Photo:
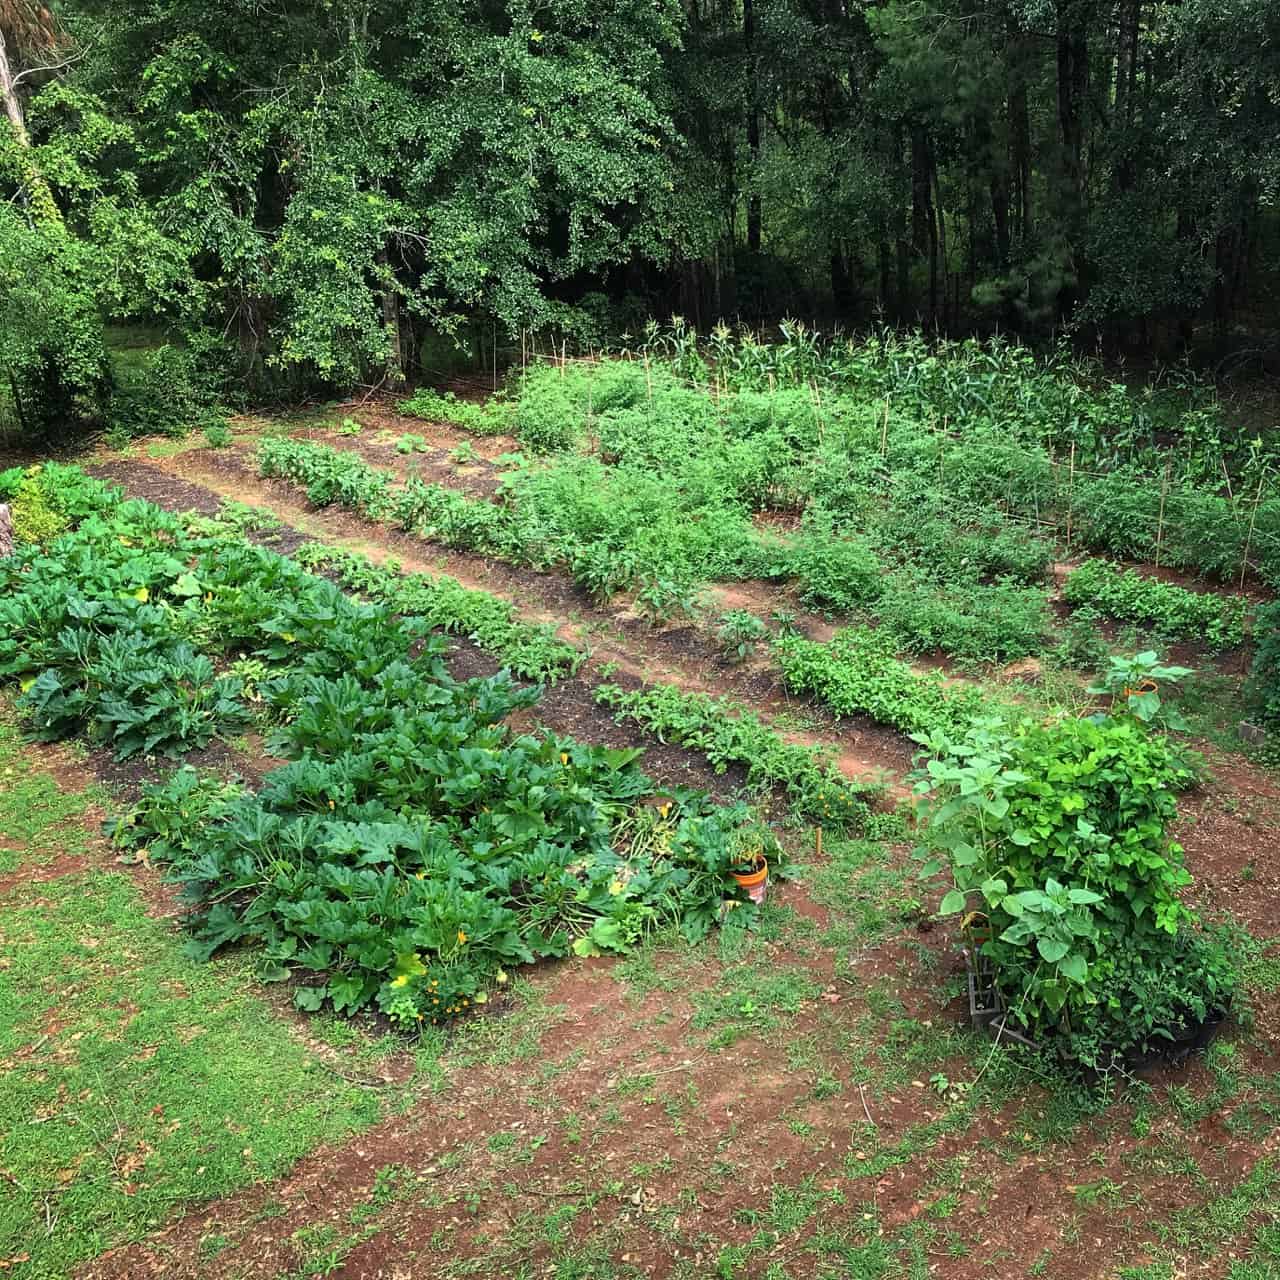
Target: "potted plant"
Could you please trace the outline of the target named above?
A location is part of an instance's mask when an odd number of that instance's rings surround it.
[[[745,890],[749,899],[760,905],[765,899],[769,874],[768,862],[762,850],[756,849],[740,853],[729,870],[737,885]]]

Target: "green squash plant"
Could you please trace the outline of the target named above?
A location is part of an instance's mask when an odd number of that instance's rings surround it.
[[[1191,777],[1176,749],[1133,717],[1008,725],[998,720],[979,721],[961,738],[938,733],[917,738],[928,755],[915,783],[922,816],[924,875],[947,871],[952,883],[941,902],[941,914],[959,916],[973,943],[991,963],[1012,1027],[1044,1042],[1056,1041],[1076,1060],[1100,1069],[1135,1049],[1148,1048],[1225,1005],[1235,982],[1235,972],[1223,939],[1203,928],[1179,894],[1191,882],[1178,846],[1166,832],[1176,813],[1175,794]]]

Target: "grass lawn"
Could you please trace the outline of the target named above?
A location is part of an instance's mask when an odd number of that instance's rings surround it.
[[[137,887],[85,823],[96,801],[92,792],[63,793],[7,719],[0,721],[0,1180],[0,1263],[27,1278],[64,1276],[75,1263],[156,1228],[180,1205],[213,1197],[250,1182],[278,1177],[301,1154],[376,1121],[383,1112],[380,1096],[334,1075],[257,991],[242,959],[198,966],[186,958],[177,928],[149,916]],[[76,869],[57,877],[59,860]]]

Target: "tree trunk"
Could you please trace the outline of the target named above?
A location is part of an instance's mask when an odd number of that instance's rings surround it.
[[[1014,43],[1012,74],[1008,100],[1010,147],[1010,167],[1016,189],[1015,217],[1016,221],[1015,232],[1024,252],[1031,239],[1032,231],[1031,206],[1031,174],[1032,170],[1031,137],[1026,79],[1022,62],[1026,49],[1025,38],[1018,38]]]
[[[929,319],[936,318],[938,306],[938,230],[932,196],[932,160],[927,134],[923,125],[913,123],[910,128],[912,184],[912,247],[918,257],[929,256]]]
[[[747,139],[751,165],[751,189],[748,196],[747,221],[747,248],[753,254],[760,253],[762,237],[762,211],[759,190],[759,173],[761,146],[761,116],[758,91],[758,72],[755,49],[754,0],[743,0],[743,32],[746,57],[748,84],[747,119]]]
[[[22,185],[20,194],[33,220],[46,226],[62,228],[63,220],[48,184],[33,158],[22,105],[17,86],[17,73],[10,59],[2,31],[0,31],[0,98],[3,102],[6,116],[19,145],[19,172]]]
[[[1057,0],[1057,89],[1061,166],[1060,196],[1063,212],[1062,223],[1070,252],[1069,273],[1058,293],[1059,316],[1065,319],[1073,312],[1080,296],[1080,283],[1083,277],[1082,245],[1085,187],[1084,158],[1084,109],[1087,95],[1089,70],[1086,4],[1081,0]]]
[[[3,31],[0,29],[0,99],[3,103],[6,115],[12,126],[20,144],[28,145],[28,138],[24,115],[16,84],[16,75],[10,62]]]
[[[853,282],[849,264],[838,243],[832,247],[830,255],[830,272],[833,306],[837,315],[843,318],[849,315],[853,308]]]
[[[377,256],[378,265],[387,276],[381,283],[380,300],[383,321],[388,340],[388,353],[386,367],[387,381],[392,388],[402,388],[406,382],[401,319],[400,300],[394,285],[394,277],[388,255],[384,252]]]

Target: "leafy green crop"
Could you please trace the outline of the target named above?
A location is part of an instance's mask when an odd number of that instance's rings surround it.
[[[793,813],[824,825],[859,830],[868,816],[868,801],[883,791],[878,785],[853,783],[834,765],[831,752],[787,741],[744,706],[665,685],[653,685],[631,691],[606,683],[595,690],[596,701],[612,709],[618,722],[631,721],[664,741],[671,741],[701,752],[717,772],[723,773],[731,764],[746,768],[748,784],[760,790],[783,789]]]
[[[556,637],[555,628],[547,624],[531,624],[520,621],[512,604],[496,596],[466,587],[450,577],[400,573],[393,561],[380,566],[355,553],[309,544],[294,553],[299,563],[332,571],[343,584],[401,612],[420,616],[431,625],[447,632],[461,634],[500,659],[517,675],[552,682],[579,669],[586,654]]]
[[[1189,590],[1101,560],[1088,560],[1071,573],[1064,584],[1063,598],[1073,605],[1094,605],[1115,618],[1150,625],[1167,638],[1203,639],[1211,649],[1220,650],[1242,645],[1250,604],[1243,598]]]
[[[839,715],[865,715],[910,734],[943,729],[959,731],[990,705],[977,688],[946,685],[939,674],[920,675],[895,657],[892,639],[886,632],[862,628],[842,629],[828,645],[796,636],[784,636],[777,641],[776,652],[786,685],[792,692],[812,695]]]
[[[440,393],[425,387],[416,391],[414,395],[400,403],[399,408],[402,413],[428,421],[453,423],[477,435],[491,435],[508,433],[512,428],[510,406],[500,401],[489,401],[485,405],[459,400],[452,392]]]
[[[484,1000],[509,966],[543,957],[625,950],[654,928],[674,924],[695,939],[713,927],[733,886],[728,870],[757,850],[777,861],[777,843],[745,806],[714,807],[702,794],[681,790],[660,798],[637,764],[640,752],[595,748],[549,734],[516,734],[505,718],[538,702],[538,690],[515,685],[508,674],[458,683],[443,664],[444,642],[414,605],[427,605],[458,626],[460,604],[494,642],[524,653],[530,669],[578,659],[544,629],[523,628],[505,605],[339,557],[323,557],[379,600],[362,603],[270,551],[247,544],[230,522],[176,517],[137,501],[106,506],[45,548],[25,547],[0,565],[0,673],[23,683],[21,704],[42,737],[86,732],[121,755],[181,753],[248,721],[244,675],[271,751],[291,762],[267,775],[256,793],[182,769],[169,783],[147,789],[137,809],[113,827],[117,838],[169,862],[193,906],[194,951],[204,956],[234,941],[260,942],[264,979],[300,978],[299,1005],[350,1012],[373,1005],[404,1025],[450,1017]],[[238,673],[218,674],[215,657]]]
[[[716,809],[689,791],[645,805],[653,786],[636,767],[637,753],[586,747],[567,739],[512,735],[502,722],[507,713],[537,698],[499,678],[454,684],[432,651],[413,658],[401,644],[388,661],[352,675],[291,674],[267,695],[286,719],[269,744],[294,762],[268,775],[257,795],[206,782],[186,770],[165,786],[150,788],[116,836],[170,862],[195,908],[195,953],[201,956],[243,939],[263,944],[262,976],[303,981],[294,996],[301,1007],[353,1012],[372,1004],[403,1025],[442,1020],[482,1002],[510,967],[548,956],[625,950],[658,925],[677,922],[691,939],[703,935],[717,919],[730,868],[746,843],[774,845],[743,809]]]

